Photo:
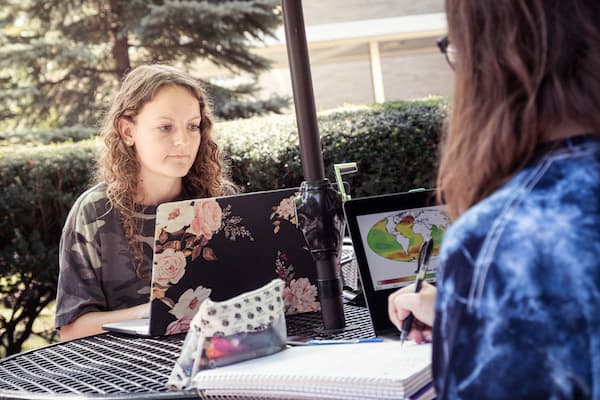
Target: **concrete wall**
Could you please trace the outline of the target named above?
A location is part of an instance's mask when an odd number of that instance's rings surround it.
[[[308,25],[316,25],[371,19],[384,18],[395,16],[421,14],[427,14],[440,12],[444,12],[444,0],[304,0],[302,3],[302,8],[304,12],[304,22]]]
[[[359,20],[384,18],[392,16],[401,16],[444,12],[444,0],[305,0],[302,2],[305,21],[306,25],[315,25]]]
[[[410,99],[422,98],[432,95],[451,96],[454,75],[435,45],[435,37],[428,37],[405,42],[398,40],[380,43],[381,61],[385,100]],[[332,48],[314,50],[309,46],[315,101],[318,111],[339,107],[346,103],[371,103],[375,102],[372,85],[367,43],[352,45],[346,43]],[[303,0],[304,19],[306,27],[318,25],[436,13],[443,13],[444,0]],[[291,79],[284,45],[277,50],[273,50],[268,57],[272,59],[276,66],[259,77],[260,96],[266,97],[274,93],[292,97]],[[232,79],[231,72],[223,71],[215,74],[213,78]]]
[[[422,48],[399,52],[382,56],[382,66],[385,100],[424,98],[431,95],[450,96],[452,91],[453,75],[443,56],[435,47],[434,38],[424,40]],[[444,0],[303,0],[303,9],[306,26],[420,14],[438,13],[444,11]],[[373,103],[374,98],[370,75],[370,67],[365,46],[365,56],[341,62],[324,63],[320,60],[311,64],[315,102],[318,110],[331,109],[347,103]],[[259,83],[263,89],[263,94],[275,92],[292,97],[290,70],[286,67],[272,70],[260,77]]]
[[[441,54],[421,54],[383,59],[382,66],[385,100],[403,100],[423,98],[429,96],[450,96],[452,91],[453,77],[452,72]],[[317,65],[311,67],[315,103],[318,110],[324,110],[338,107],[347,103],[374,103],[369,62],[365,60],[336,64]],[[259,82],[264,94],[275,92],[292,97],[291,81],[289,70],[281,68],[273,70],[261,76]]]

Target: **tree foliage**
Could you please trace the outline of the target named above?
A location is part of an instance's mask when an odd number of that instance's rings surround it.
[[[234,72],[255,74],[269,67],[267,60],[250,52],[250,46],[268,36],[281,22],[279,0],[0,0],[0,94],[3,99],[0,105],[0,118],[7,128],[30,127],[49,128],[93,124],[106,106],[108,94],[124,73],[139,64],[151,62],[166,62],[182,66],[199,78],[193,67],[194,62],[202,58]],[[216,114],[224,118],[252,115],[266,110],[277,111],[287,104],[287,100],[277,97],[254,104],[249,94],[256,89],[252,85],[233,90],[209,85],[217,107]],[[236,104],[232,109],[239,114],[227,112],[230,100]]]

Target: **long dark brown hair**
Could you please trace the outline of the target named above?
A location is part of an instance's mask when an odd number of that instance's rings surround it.
[[[448,205],[452,216],[456,217],[498,188],[530,160],[537,146],[546,139],[548,129],[567,119],[600,131],[600,2],[595,0],[445,0],[450,42],[456,49],[455,84],[452,107],[442,145],[442,155],[438,177],[439,194]]]
[[[210,110],[205,93],[198,81],[175,67],[155,64],[138,66],[126,75],[113,97],[112,105],[104,117],[100,132],[104,142],[97,164],[96,181],[106,183],[109,202],[118,212],[130,250],[133,255],[136,273],[142,278],[148,279],[143,268],[142,246],[136,237],[140,229],[136,224],[135,211],[139,205],[134,201],[138,188],[140,166],[136,157],[135,148],[126,145],[119,131],[119,120],[124,117],[129,118],[135,116],[147,102],[151,100],[161,88],[168,85],[186,88],[198,101],[201,114],[200,130],[201,134],[200,146],[194,163],[187,175],[182,180],[186,193],[194,197],[211,197],[234,193],[236,189],[228,178],[226,165],[218,147],[211,134],[213,124]]]

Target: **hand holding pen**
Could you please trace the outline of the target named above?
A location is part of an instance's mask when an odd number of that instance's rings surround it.
[[[419,322],[413,338],[416,342],[429,341],[431,336],[431,330],[430,328],[433,324],[434,314],[434,307],[436,292],[435,287],[424,282],[427,274],[429,262],[433,248],[433,241],[431,238],[421,246],[417,263],[416,280],[414,284],[398,290],[391,295],[388,300],[388,311],[390,319],[401,331],[401,340],[404,341],[413,327],[413,323]],[[413,322],[415,318],[418,320]]]

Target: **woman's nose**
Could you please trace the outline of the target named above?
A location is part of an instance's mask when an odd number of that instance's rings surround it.
[[[175,133],[174,138],[174,144],[183,146],[186,145],[189,140],[189,138],[187,134],[186,133],[185,127],[181,126],[178,126]]]

